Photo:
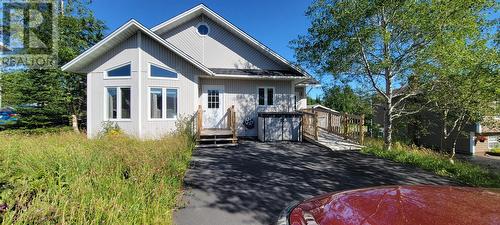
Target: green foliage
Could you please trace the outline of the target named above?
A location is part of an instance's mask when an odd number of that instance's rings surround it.
[[[86,98],[86,75],[64,72],[59,69],[46,70],[32,69],[28,68],[27,70],[11,72],[3,74],[0,80],[0,85],[2,88],[2,100],[4,105],[8,105],[16,108],[21,117],[19,126],[27,128],[31,128],[64,125],[69,124],[69,117],[74,114],[83,119],[85,107]],[[102,39],[105,27],[103,22],[95,18],[93,14],[88,8],[89,1],[78,1],[70,1],[66,5],[64,15],[58,14],[58,24],[59,38],[58,51],[59,67],[68,62],[82,52]],[[44,38],[50,35],[43,35]]]
[[[0,205],[8,204],[5,212],[0,212],[0,224],[172,224],[172,210],[177,207],[177,200],[181,192],[184,174],[188,166],[194,144],[187,134],[177,133],[159,140],[142,141],[124,136],[112,136],[91,140],[71,132],[27,136],[23,135],[0,135]]]
[[[442,66],[436,59],[436,53],[441,52],[467,60],[468,55],[461,57],[465,49],[474,46],[478,48],[487,48],[490,38],[482,32],[495,26],[488,22],[486,12],[492,11],[495,4],[495,0],[455,0],[433,1],[355,0],[350,1],[336,0],[316,0],[305,13],[312,21],[307,35],[300,36],[292,42],[299,63],[322,74],[332,74],[334,78],[367,84],[382,98],[386,113],[384,125],[386,131],[384,138],[388,149],[390,146],[393,120],[412,113],[422,107],[410,108],[406,103],[409,98],[418,94],[431,85],[435,74],[433,68]]]
[[[334,86],[324,90],[325,94],[323,98],[323,105],[338,111],[353,114],[365,114],[366,118],[371,118],[372,113],[372,109],[369,100],[358,94],[349,86],[343,86],[345,87],[338,86]]]
[[[322,102],[319,96],[315,96],[317,97],[314,99],[308,96],[307,97],[307,105],[323,104],[322,103]]]
[[[36,135],[51,134],[55,134],[67,132],[72,131],[72,127],[66,126],[62,126],[64,127],[50,127],[44,128],[24,129],[8,129],[0,132],[0,136],[7,135]]]
[[[425,170],[433,172],[439,175],[450,177],[464,184],[481,187],[487,187],[500,188],[500,174],[493,172],[481,167],[462,161],[456,161],[452,164],[447,155],[437,153],[431,150],[414,146],[410,146],[396,142],[391,151],[383,150],[383,143],[381,140],[369,139],[365,142],[366,147],[361,150],[361,152],[392,160],[398,162],[419,167]]]

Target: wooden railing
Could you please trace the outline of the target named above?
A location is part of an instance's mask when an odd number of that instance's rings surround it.
[[[237,133],[236,124],[236,113],[234,105],[233,105],[227,110],[226,119],[227,129],[230,129],[232,133],[233,143],[236,143],[236,137]],[[199,140],[202,131],[203,129],[203,110],[201,105],[199,105],[197,110],[195,114],[196,122],[196,136]]]
[[[316,140],[318,140],[319,129],[335,134],[363,145],[364,139],[364,115],[359,116],[350,114],[336,112],[324,109],[304,109],[300,111],[303,113],[303,133],[310,136]]]
[[[317,115],[309,111],[303,110],[302,113],[303,113],[302,120],[302,133],[308,136],[312,137],[316,140],[318,140],[319,132],[318,119]]]
[[[234,105],[232,105],[227,111],[227,128],[231,130],[233,138],[233,143],[237,142],[236,141],[236,114]]]
[[[199,139],[201,134],[202,127],[202,123],[203,113],[202,107],[200,104],[196,113],[196,135],[197,139]]]

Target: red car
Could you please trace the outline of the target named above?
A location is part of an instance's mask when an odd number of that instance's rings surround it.
[[[278,221],[278,225],[356,225],[363,224],[380,225],[403,224],[416,224],[429,225],[433,224],[468,225],[487,225],[500,224],[500,189],[487,189],[463,187],[441,186],[385,186],[326,194],[304,201],[286,209]]]

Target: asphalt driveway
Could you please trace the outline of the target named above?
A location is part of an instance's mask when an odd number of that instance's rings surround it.
[[[280,212],[291,202],[324,193],[349,189],[382,185],[405,184],[457,184],[445,178],[435,175],[417,168],[406,166],[386,160],[364,155],[356,151],[339,151],[335,152],[309,143],[262,143],[250,141],[244,141],[237,147],[228,148],[198,149],[194,152],[192,164],[185,177],[186,192],[183,198],[184,207],[174,213],[174,220],[177,225],[200,224],[214,225],[237,224],[271,224],[275,222]]]

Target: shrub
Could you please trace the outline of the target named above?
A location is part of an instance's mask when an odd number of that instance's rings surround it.
[[[158,140],[142,141],[121,135],[90,140],[81,135],[70,132],[25,136],[16,134],[8,135],[0,134],[0,197],[0,224],[40,224],[146,224],[171,223],[172,212],[176,205],[176,200],[181,192],[182,182],[194,144],[187,134],[179,132]]]
[[[399,143],[394,143],[392,150],[383,150],[383,141],[375,139],[368,139],[365,143],[366,147],[361,150],[362,153],[369,154],[399,162],[419,167],[425,170],[431,171],[439,175],[446,176],[467,185],[483,187],[495,187],[500,188],[500,175],[494,172],[478,166],[469,163],[464,161],[455,160],[455,163],[451,163],[447,155],[438,153],[432,150],[412,145],[407,145]]]

